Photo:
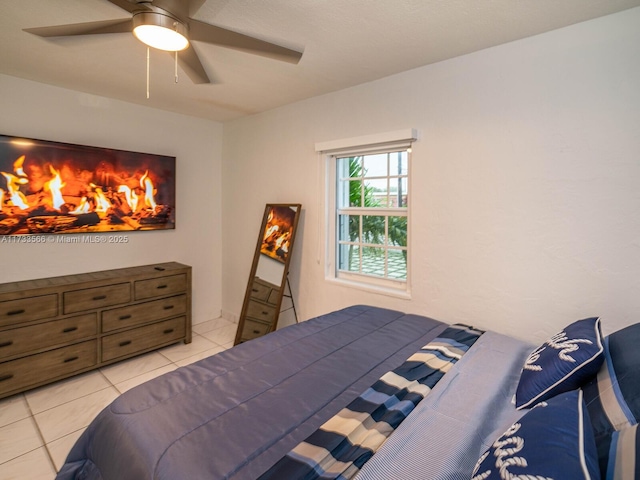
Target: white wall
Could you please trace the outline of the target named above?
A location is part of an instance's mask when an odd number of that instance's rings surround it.
[[[0,243],[0,282],[30,279],[170,261],[176,261],[193,266],[193,322],[197,323],[219,316],[221,308],[221,254],[222,246],[219,225],[221,221],[221,164],[222,124],[175,114],[0,75],[0,131],[4,134],[71,143],[175,156],[177,173],[176,229],[169,231],[128,233],[128,244],[51,244],[41,245]]]
[[[433,65],[224,124],[223,168],[223,311],[239,314],[264,204],[268,202],[302,202],[303,213],[292,263],[292,280],[298,311],[304,319],[355,303],[368,303],[431,316],[449,322],[463,321],[538,342],[570,321],[593,315],[603,316],[605,334],[637,320],[640,301],[640,8],[635,9]],[[320,159],[314,152],[314,143],[402,129],[417,128],[422,136],[413,148],[411,208],[412,300],[404,300],[336,286],[324,280],[324,182]]]

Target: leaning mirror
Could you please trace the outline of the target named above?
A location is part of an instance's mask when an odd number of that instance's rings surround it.
[[[287,276],[296,232],[301,209],[301,204],[267,204],[264,213],[260,228],[254,256],[234,344],[238,344],[264,335],[276,329],[287,284]]]

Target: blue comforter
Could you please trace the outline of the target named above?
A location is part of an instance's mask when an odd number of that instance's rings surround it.
[[[355,306],[283,329],[169,373],[125,393],[99,414],[74,446],[58,476],[58,480],[83,479],[108,480],[255,479],[322,424],[356,397],[384,373],[403,363],[411,354],[434,338],[446,328],[445,324],[425,317],[367,306]]]

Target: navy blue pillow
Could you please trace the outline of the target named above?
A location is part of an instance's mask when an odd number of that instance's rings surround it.
[[[629,411],[637,422],[640,418],[640,324],[635,324],[609,335],[608,340],[609,354],[613,370],[617,380],[620,394],[624,398]]]
[[[543,400],[549,399],[560,393],[577,389],[590,380],[596,375],[604,360],[600,319],[594,317],[574,322],[558,333],[553,336],[530,354],[524,365],[516,392],[516,409],[528,408]]]
[[[585,400],[593,427],[599,454],[601,471],[603,477],[611,461],[610,456],[613,433],[628,428],[638,423],[640,419],[640,348],[640,324],[635,324],[612,334],[605,338],[604,343],[605,360],[597,375],[594,379],[583,386]]]
[[[509,428],[479,459],[473,473],[473,480],[502,480],[506,478],[545,478],[574,480],[585,479],[596,480],[600,478],[598,466],[596,447],[590,422],[584,403],[581,389],[557,395],[547,402],[540,402]]]

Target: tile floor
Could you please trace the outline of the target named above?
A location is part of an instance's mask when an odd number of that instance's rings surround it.
[[[137,385],[178,367],[186,365],[229,348],[233,345],[237,324],[221,318],[193,325],[193,339],[191,344],[181,343],[21,394],[0,400],[0,480],[53,480],[71,447],[93,418],[120,394]]]

